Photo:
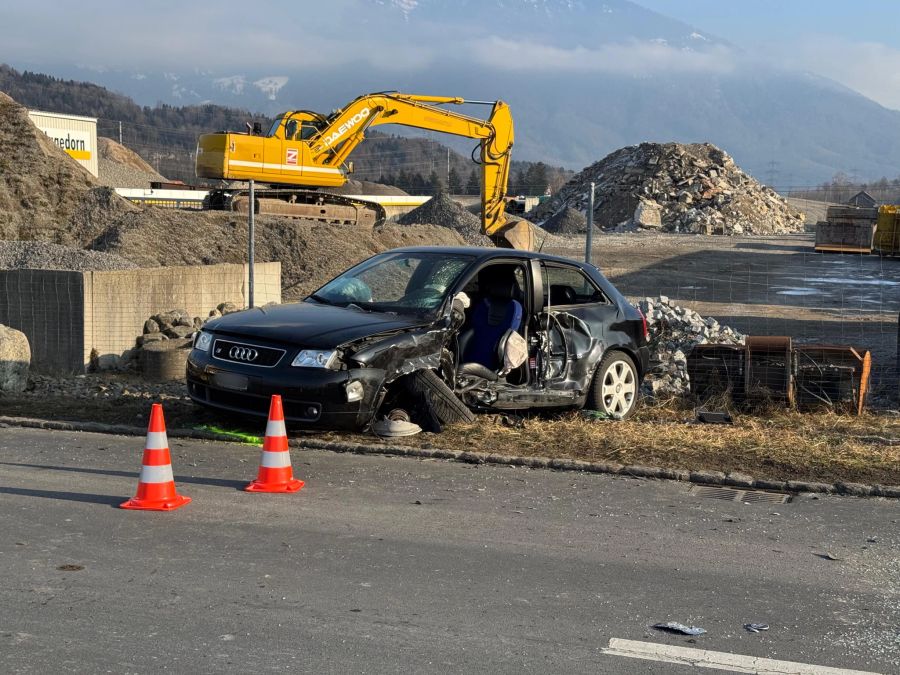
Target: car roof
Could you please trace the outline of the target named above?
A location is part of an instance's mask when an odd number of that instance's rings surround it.
[[[453,255],[465,255],[472,256],[481,261],[497,258],[507,259],[512,258],[554,261],[582,267],[585,263],[569,258],[536,252],[503,248],[462,246],[419,246],[417,247],[406,247],[388,250],[383,253],[439,253]]]

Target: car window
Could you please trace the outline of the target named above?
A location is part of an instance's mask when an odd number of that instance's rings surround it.
[[[355,305],[360,308],[374,311],[422,314],[437,309],[443,302],[448,292],[471,261],[471,256],[428,253],[395,254],[387,253],[376,256],[349,270],[324,286],[310,296],[314,301],[344,306]]]
[[[545,292],[545,305],[568,305],[609,302],[603,292],[578,268],[561,265],[543,265],[542,270]]]

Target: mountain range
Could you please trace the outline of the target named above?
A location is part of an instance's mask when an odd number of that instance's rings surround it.
[[[213,102],[270,115],[295,107],[329,112],[364,92],[391,89],[488,100],[500,98],[510,103],[516,120],[516,158],[580,169],[620,147],[646,141],[712,142],[728,151],[742,167],[763,180],[781,187],[819,184],[840,172],[864,179],[900,176],[900,114],[826,78],[759,61],[716,35],[624,0],[345,0],[328,9],[321,3],[304,10],[304,27],[315,35],[347,35],[345,44],[335,38],[335,56],[312,68],[286,57],[280,64],[233,69],[206,63],[202,68],[152,69],[87,68],[63,64],[40,64],[40,70],[55,75],[89,80],[126,94],[142,105]],[[0,49],[0,58],[20,67],[37,68],[36,64],[20,64]],[[356,27],[329,33],[328,26]]]

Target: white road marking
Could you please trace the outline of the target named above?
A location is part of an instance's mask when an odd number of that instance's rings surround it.
[[[748,673],[758,675],[880,675],[872,672],[821,666],[713,651],[622,639],[612,638],[609,642],[609,647],[602,650],[607,655],[641,659],[696,667],[711,668],[740,673]]]

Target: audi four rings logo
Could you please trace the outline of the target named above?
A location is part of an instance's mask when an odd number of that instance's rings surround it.
[[[258,356],[257,350],[251,348],[241,347],[232,347],[228,353],[230,358],[239,361],[252,362],[256,360]]]

